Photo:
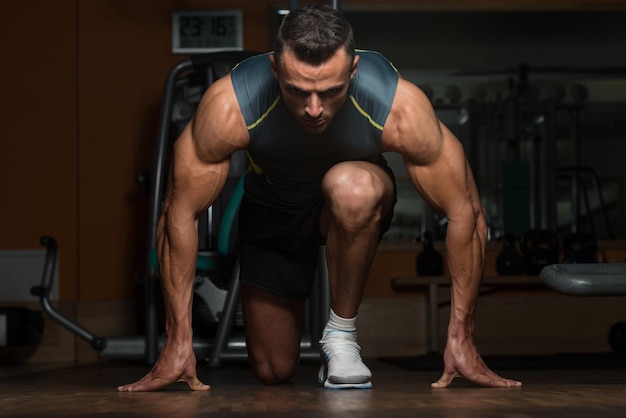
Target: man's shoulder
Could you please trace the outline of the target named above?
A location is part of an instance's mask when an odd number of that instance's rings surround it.
[[[265,53],[263,54],[255,55],[244,60],[235,66],[231,72],[231,77],[236,87],[239,82],[243,85],[251,85],[251,81],[254,80],[253,84],[260,84],[271,83],[274,78],[271,69],[271,63],[269,57],[272,53]]]
[[[361,94],[365,94],[371,96],[391,102],[398,82],[398,71],[388,59],[379,52],[367,50],[356,50],[355,53],[359,56],[357,76],[353,81],[353,88]]]
[[[397,83],[398,73],[396,68],[385,56],[378,52],[367,50],[356,50],[355,53],[359,56],[358,67],[358,75],[359,83],[365,83],[368,89],[371,86],[378,86],[384,89],[395,88]]]
[[[388,58],[378,51],[362,49],[355,50],[355,54],[359,56],[359,63],[363,62],[368,64],[381,66],[392,69],[392,70],[397,72],[396,68]]]
[[[271,109],[279,96],[279,88],[271,69],[271,65],[269,57],[272,53],[266,53],[251,57],[243,61],[235,67],[231,73],[231,81],[239,106],[247,125],[253,125],[264,115]]]
[[[264,71],[270,71],[270,61],[269,57],[273,52],[268,52],[251,56],[240,62],[233,68],[232,72],[260,73]]]

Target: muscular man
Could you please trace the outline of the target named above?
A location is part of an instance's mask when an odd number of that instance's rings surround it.
[[[156,390],[181,379],[196,391],[211,388],[198,380],[192,342],[191,309],[197,240],[197,217],[212,203],[224,185],[232,152],[245,149],[251,166],[245,177],[245,194],[240,211],[242,303],[248,353],[252,369],[260,381],[269,385],[289,380],[298,364],[304,306],[315,271],[318,245],[325,243],[331,294],[331,315],[321,337],[322,366],[318,377],[326,388],[371,388],[371,372],[362,361],[356,337],[356,317],[379,239],[389,226],[395,202],[394,178],[381,153],[387,151],[401,153],[414,186],[431,205],[445,214],[449,222],[446,240],[449,268],[452,279],[452,302],[443,376],[431,386],[443,389],[458,375],[484,386],[518,386],[522,383],[500,377],[486,366],[473,342],[474,314],[485,252],[486,224],[475,184],[460,143],[437,118],[427,98],[417,87],[401,78],[391,64],[377,52],[355,51],[352,29],[341,13],[327,6],[311,5],[299,8],[286,16],[279,30],[274,52],[249,58],[207,90],[194,117],[175,144],[168,188],[158,230],[158,249],[166,312],[166,342],[152,370],[137,382],[118,387],[120,391]]]

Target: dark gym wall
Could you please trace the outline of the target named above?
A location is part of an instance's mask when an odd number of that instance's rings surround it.
[[[39,248],[39,236],[46,233],[55,236],[63,245],[61,256],[63,260],[60,272],[64,279],[61,285],[63,297],[74,300],[78,294],[77,272],[78,268],[78,128],[76,1],[2,1],[0,3],[0,87],[0,202],[0,250]]]
[[[583,11],[561,10],[539,11],[475,11],[407,11],[402,13],[382,12],[346,12],[354,28],[357,47],[381,50],[400,68],[415,69],[490,71],[504,70],[525,63],[532,67],[599,68],[605,66],[626,66],[626,55],[621,52],[626,44],[626,11]]]
[[[264,51],[269,49],[269,5],[289,3],[269,0],[55,0],[0,0],[0,103],[1,115],[0,188],[2,203],[0,215],[0,250],[39,249],[38,238],[46,233],[58,239],[60,247],[60,297],[64,302],[133,299],[133,284],[142,270],[147,222],[147,198],[134,178],[149,167],[149,158],[155,140],[163,82],[170,68],[185,57],[171,55],[170,25],[171,13],[179,9],[208,9],[239,8],[244,11],[244,45],[246,49]],[[557,6],[581,8],[580,2],[571,0],[495,1],[342,0],[341,7],[347,11],[377,4],[376,8],[448,7],[466,9]],[[384,52],[393,55],[383,29],[372,27],[375,38],[386,44]],[[605,0],[595,3],[610,7],[623,7],[625,0]]]

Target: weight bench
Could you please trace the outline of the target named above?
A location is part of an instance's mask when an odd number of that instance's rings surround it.
[[[540,273],[540,280],[546,285],[562,294],[576,296],[621,296],[626,295],[626,263],[607,263],[603,264],[557,264],[549,265],[543,268]]]
[[[540,273],[541,282],[562,294],[574,296],[626,296],[626,263],[607,263],[605,264],[555,264],[544,267]],[[611,348],[617,353],[626,353],[626,322],[616,322],[609,330],[608,338]]]

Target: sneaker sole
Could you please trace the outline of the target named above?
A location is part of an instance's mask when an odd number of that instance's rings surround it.
[[[372,389],[372,385],[371,381],[369,382],[356,384],[348,383],[342,384],[338,384],[330,383],[327,379],[323,385],[325,389],[332,390],[355,389]]]
[[[332,383],[326,378],[326,374],[327,368],[322,364],[318,373],[318,382],[323,385],[325,389],[335,390],[348,389],[371,389],[372,385],[371,381],[366,382],[350,383]]]

